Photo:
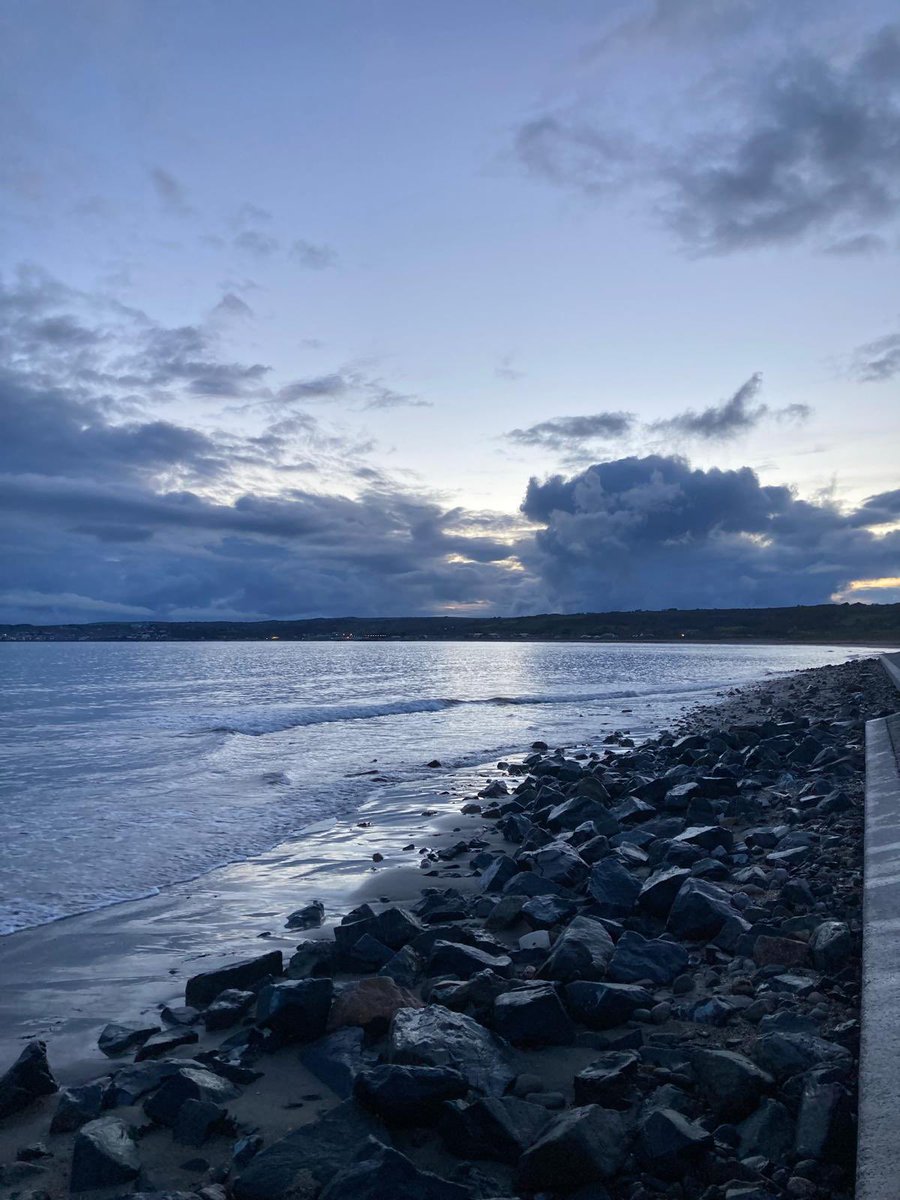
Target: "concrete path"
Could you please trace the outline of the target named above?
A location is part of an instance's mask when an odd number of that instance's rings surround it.
[[[896,1200],[900,1194],[900,713],[894,716],[871,721],[867,725],[865,849],[863,927],[862,1032],[860,1064],[857,1200]],[[881,656],[885,669],[900,690],[900,654]]]

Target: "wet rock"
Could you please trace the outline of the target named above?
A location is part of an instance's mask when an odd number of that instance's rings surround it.
[[[827,1063],[850,1062],[850,1053],[845,1047],[808,1034],[796,1033],[773,1032],[762,1036],[753,1046],[752,1053],[755,1060],[762,1068],[780,1080]]]
[[[377,1136],[383,1129],[379,1122],[351,1101],[346,1101],[315,1122],[301,1127],[259,1152],[233,1182],[232,1191],[237,1200],[282,1200],[285,1196],[295,1200],[315,1200],[323,1188],[353,1161],[354,1153],[371,1134]]]
[[[376,931],[375,935],[379,941],[395,952],[400,951],[415,938],[424,932],[425,927],[414,914],[399,906],[390,906],[382,911],[375,919]]]
[[[122,1119],[112,1116],[105,1116],[90,1122],[83,1126],[75,1138],[69,1187],[74,1193],[125,1184],[136,1178],[140,1172],[140,1160],[137,1148],[130,1131]]]
[[[192,1099],[188,1099],[181,1106],[178,1112],[173,1130],[173,1140],[178,1144],[196,1147],[203,1145],[210,1137],[226,1128],[228,1115],[225,1109],[208,1101]]]
[[[161,1018],[170,1026],[190,1026],[197,1023],[202,1016],[198,1009],[188,1006],[170,1006],[166,1005],[161,1008]]]
[[[436,1118],[444,1102],[464,1098],[469,1090],[468,1081],[456,1070],[446,1067],[427,1067],[384,1064],[359,1073],[353,1085],[353,1093],[358,1103],[376,1114],[389,1125],[427,1125]]]
[[[668,1108],[655,1108],[641,1122],[639,1132],[639,1147],[642,1160],[655,1172],[668,1176],[681,1176],[712,1144],[712,1135],[699,1124],[688,1119],[674,1109]]]
[[[406,1156],[372,1137],[361,1150],[357,1161],[341,1170],[327,1185],[321,1193],[321,1200],[389,1200],[472,1200],[472,1192],[466,1187],[417,1168]]]
[[[173,1028],[152,1035],[143,1042],[135,1056],[135,1062],[141,1062],[145,1060],[162,1057],[179,1046],[193,1044],[199,1041],[199,1035],[195,1030],[186,1028]]]
[[[160,1032],[161,1027],[157,1024],[128,1024],[108,1023],[101,1032],[98,1039],[98,1048],[108,1057],[115,1057],[126,1053],[141,1046],[154,1034]]]
[[[639,1055],[633,1051],[608,1051],[574,1076],[574,1095],[576,1106],[595,1103],[605,1107],[613,1106],[621,1099],[628,1084],[635,1075],[641,1060]]]
[[[625,1124],[619,1114],[593,1104],[574,1108],[557,1117],[543,1134],[521,1158],[518,1174],[519,1186],[530,1191],[568,1192],[579,1187],[612,1177],[620,1170],[629,1148]]]
[[[507,855],[499,855],[482,874],[480,880],[481,887],[486,893],[501,892],[506,884],[520,872],[521,868],[514,860]]]
[[[576,916],[557,940],[551,953],[538,972],[542,978],[565,982],[576,980],[602,980],[614,951],[614,945],[604,926],[598,921],[584,916]]]
[[[691,875],[690,870],[677,866],[664,866],[653,872],[646,880],[640,889],[637,902],[638,906],[641,910],[661,919],[666,918],[682,885]]]
[[[667,920],[667,928],[675,937],[695,941],[705,940],[716,936],[727,919],[735,914],[727,892],[712,883],[691,878],[683,883],[674,901]]]
[[[204,1024],[208,1032],[212,1032],[230,1028],[243,1018],[253,1004],[255,997],[253,992],[228,989],[219,995],[215,1001],[208,1007],[203,1015]]]
[[[321,901],[316,900],[292,913],[287,917],[286,927],[290,929],[307,929],[320,927],[324,918],[324,906]]]
[[[574,915],[575,907],[572,902],[557,896],[546,895],[534,897],[521,904],[521,916],[531,928],[539,930],[549,930],[562,923],[569,920]],[[503,899],[512,901],[519,898],[507,897]]]
[[[503,1043],[470,1017],[434,1004],[421,1009],[401,1009],[395,1014],[390,1031],[389,1058],[392,1063],[429,1066],[447,1066],[459,1071],[473,1088],[488,1095],[502,1095],[514,1077]]]
[[[852,935],[846,923],[838,921],[825,921],[814,930],[809,943],[814,965],[820,971],[834,973],[840,970],[850,959],[853,949]]]
[[[449,1150],[458,1156],[466,1159],[489,1160],[515,1165],[526,1150],[533,1145],[552,1118],[545,1107],[512,1096],[480,1098],[470,1103],[455,1101],[445,1105],[438,1130]]]
[[[392,958],[379,969],[377,976],[392,979],[400,988],[411,988],[418,982],[424,972],[425,962],[421,955],[408,944],[395,953]]]
[[[793,1119],[785,1106],[777,1100],[765,1099],[756,1110],[737,1126],[739,1138],[739,1153],[741,1158],[759,1156],[774,1162],[782,1161],[792,1148],[794,1137]]]
[[[614,918],[628,917],[632,912],[641,889],[641,882],[613,856],[596,864],[591,869],[587,885],[588,891],[595,902],[597,915]]]
[[[334,1001],[328,1020],[328,1030],[336,1030],[346,1026],[359,1026],[375,1036],[386,1033],[391,1020],[398,1009],[406,1007],[413,1008],[422,1006],[421,1000],[389,978],[375,977],[358,981],[339,993]]]
[[[57,1107],[50,1125],[50,1133],[74,1132],[89,1121],[98,1117],[103,1109],[106,1087],[103,1083],[93,1083],[69,1089],[65,1089],[60,1092]]]
[[[333,992],[333,982],[329,979],[309,979],[270,984],[263,988],[258,997],[256,1015],[257,1022],[265,1028],[270,1029],[285,1041],[314,1041],[325,1033]]]
[[[649,980],[661,985],[668,985],[684,970],[688,960],[687,951],[676,942],[664,938],[646,939],[636,932],[626,931],[618,940],[607,970],[607,978],[613,982],[628,983]]]
[[[432,975],[446,975],[461,979],[468,979],[475,973],[488,969],[502,976],[512,975],[513,961],[506,955],[492,955],[473,947],[446,941],[436,941],[428,960],[428,972]]]
[[[547,984],[534,987],[526,987],[503,993],[495,999],[493,1012],[495,1028],[498,1034],[515,1045],[529,1046],[570,1044],[574,1036],[574,1028],[553,986]]]
[[[26,1108],[37,1099],[54,1093],[59,1090],[48,1063],[45,1044],[41,1041],[32,1041],[27,1045],[13,1065],[0,1079],[0,1120]]]
[[[323,939],[313,939],[303,943],[289,961],[285,974],[291,979],[300,979],[333,976],[337,968],[337,944]]]
[[[184,1066],[168,1077],[159,1089],[145,1100],[143,1107],[147,1116],[158,1124],[173,1128],[182,1104],[189,1099],[202,1100],[222,1107],[239,1094],[238,1087],[215,1073],[200,1067]]]
[[[577,887],[583,883],[588,873],[588,866],[574,848],[566,842],[557,840],[542,848],[529,854],[527,858],[531,871],[541,878],[567,888]]]
[[[160,1062],[150,1061],[132,1065],[117,1071],[113,1078],[110,1088],[110,1106],[131,1105],[181,1069],[186,1065],[184,1060],[164,1060]]]
[[[277,977],[283,975],[283,962],[281,950],[275,950],[254,958],[240,961],[219,969],[201,973],[189,979],[185,991],[185,1004],[197,1008],[205,1008],[223,991],[230,988],[241,990],[252,990],[253,986],[270,977]]]
[[[725,1050],[701,1050],[694,1051],[692,1063],[699,1087],[705,1098],[718,1116],[728,1120],[742,1118],[755,1109],[762,1094],[774,1085],[773,1078],[743,1055]]]
[[[362,1028],[348,1027],[339,1030],[304,1047],[300,1055],[300,1061],[308,1070],[342,1099],[346,1099],[352,1094],[355,1077],[373,1058],[364,1051],[364,1034]]]
[[[628,984],[604,983],[585,981],[572,981],[564,990],[566,1007],[575,1020],[595,1030],[602,1030],[614,1028],[628,1020],[638,1008],[651,1008],[654,1001],[653,994],[642,988]]]
[[[498,900],[485,920],[485,928],[493,933],[509,929],[519,921],[525,902],[521,896],[503,896]]]

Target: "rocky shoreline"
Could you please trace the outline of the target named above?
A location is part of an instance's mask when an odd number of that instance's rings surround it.
[[[900,704],[876,660],[805,671],[733,694],[640,746],[614,733],[603,752],[565,754],[538,742],[521,761],[501,763],[492,782],[462,805],[459,826],[438,845],[421,848],[422,899],[404,908],[385,895],[330,922],[312,896],[285,919],[303,938],[289,961],[276,949],[190,978],[182,1007],[163,1007],[155,1020],[106,1027],[100,1041],[111,1071],[95,1083],[59,1092],[41,1042],[32,1042],[0,1082],[0,1195],[45,1200],[72,1194],[101,1198],[152,1193],[191,1200],[487,1200],[504,1198],[770,1200],[852,1196],[858,1044],[865,720],[900,708]]]

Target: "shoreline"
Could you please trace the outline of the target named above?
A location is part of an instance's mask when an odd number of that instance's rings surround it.
[[[471,791],[498,777],[496,768],[470,769],[448,793],[436,799],[423,781],[394,788],[389,798],[383,793],[341,823],[346,849],[355,848],[343,861],[316,857],[316,845],[334,837],[335,823],[329,819],[303,831],[303,842],[285,843],[267,856],[272,858],[269,887],[258,888],[259,880],[253,881],[258,910],[243,916],[261,924],[257,940],[229,925],[233,906],[245,903],[247,893],[241,893],[238,879],[218,893],[199,899],[191,896],[191,882],[166,889],[167,894],[66,918],[0,939],[0,966],[6,978],[16,978],[15,990],[33,997],[38,984],[41,963],[17,963],[15,954],[4,956],[4,943],[46,931],[53,931],[37,941],[45,943],[45,953],[65,956],[66,934],[74,921],[93,926],[96,946],[90,969],[103,968],[112,944],[132,920],[168,940],[166,951],[148,951],[134,977],[102,980],[103,986],[114,988],[122,1003],[118,1012],[92,1010],[76,1021],[70,1035],[73,1045],[105,1020],[144,1020],[158,1013],[160,1004],[177,1002],[186,977],[239,953],[243,957],[275,949],[290,950],[300,940],[330,938],[340,912],[361,904],[414,906],[425,886],[438,887],[450,885],[464,895],[483,899],[483,878],[469,868],[467,854],[430,864],[430,874],[408,865],[409,850],[401,863],[391,864],[409,842],[436,851],[449,841],[479,842],[481,855],[512,854],[512,850],[495,824],[487,824],[481,811],[462,815],[458,807]],[[725,722],[751,719],[759,697],[795,693],[811,675],[863,669],[866,665],[858,661],[838,666],[802,670],[727,692],[718,703],[692,710],[677,723],[683,731],[698,728],[712,721]],[[561,1072],[571,1075],[597,1058],[596,1034],[594,1042],[551,1050],[515,1051],[518,1062],[523,1055],[552,1083]],[[266,1144],[297,1125],[297,1115],[273,1117],[283,1098],[277,1078],[273,1089],[262,1090],[254,1117],[265,1131]],[[315,898],[322,892],[329,918],[307,934],[283,929],[284,914]],[[79,1082],[102,1069],[115,1069],[123,1060],[104,1060],[94,1052],[80,1057],[73,1055],[74,1070],[61,1083]],[[186,957],[197,920],[214,920],[211,935],[215,949]],[[302,1121],[315,1120],[333,1108],[339,1098],[313,1076],[310,1088],[318,1087],[321,1102],[302,1114]],[[53,1100],[40,1111],[12,1120],[12,1141],[19,1140],[53,1109]],[[166,1174],[165,1188],[183,1185],[187,1180],[157,1146]],[[200,1047],[188,1046],[175,1053],[176,1061],[214,1046],[223,1039],[201,1035]],[[365,872],[360,883],[358,868],[366,853],[384,853],[384,863]],[[7,1124],[0,1126],[0,1164],[5,1160],[11,1145]],[[297,1055],[284,1047],[271,1057],[265,1056],[258,1065],[267,1072],[286,1054]],[[695,1028],[702,1041],[720,1042],[717,1026]],[[518,939],[497,930],[494,940],[514,952]],[[338,974],[339,981],[352,986],[351,980],[366,977],[346,970]],[[447,1159],[439,1153],[432,1164],[446,1167]],[[406,803],[398,804],[397,790],[406,790]],[[283,846],[296,844],[295,854],[284,854]],[[225,869],[239,876],[242,863]],[[39,1038],[46,1031],[36,1027],[28,1032]],[[519,959],[528,978],[527,956]],[[288,902],[287,892],[296,888],[293,902]],[[351,891],[346,888],[351,876],[356,881]],[[758,702],[771,708],[771,698]],[[297,883],[286,883],[292,873]],[[163,1142],[169,1131],[159,1131]],[[56,995],[65,997],[65,985]],[[165,981],[167,995],[160,996]],[[241,1116],[241,1100],[235,1108]]]

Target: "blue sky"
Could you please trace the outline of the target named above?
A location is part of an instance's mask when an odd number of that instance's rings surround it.
[[[0,389],[4,423],[1,620],[301,616],[335,613],[491,612],[900,599],[900,483],[896,464],[900,379],[900,38],[893,4],[755,0],[625,0],[619,3],[240,3],[28,0],[0,8]]]

